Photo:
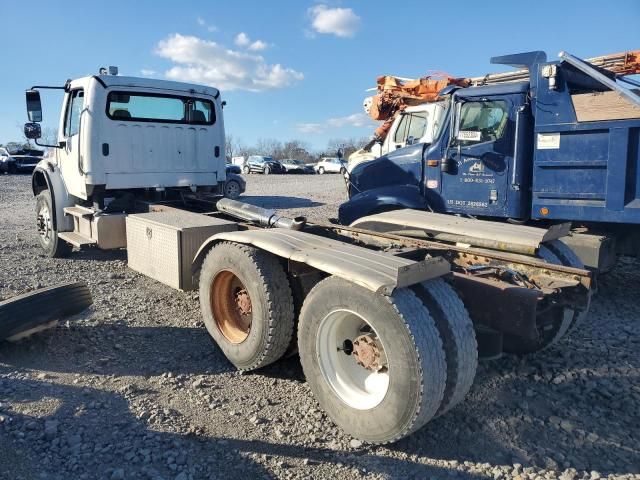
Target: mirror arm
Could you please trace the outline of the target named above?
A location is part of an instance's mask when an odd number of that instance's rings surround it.
[[[42,147],[55,148],[64,148],[63,146],[59,145],[52,145],[39,143],[37,139],[35,139],[34,142],[37,145]]]
[[[66,90],[67,87],[65,86],[53,86],[35,85],[30,88],[30,90],[43,89],[49,89]]]

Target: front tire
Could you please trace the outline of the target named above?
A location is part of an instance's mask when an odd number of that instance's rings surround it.
[[[245,174],[249,174],[250,172],[250,167],[245,165],[243,168],[243,173]]]
[[[265,167],[263,172],[265,175],[269,175],[271,172],[271,171],[270,167],[266,166],[268,167]]]
[[[318,170],[318,174],[322,174],[321,175],[325,173],[325,171],[324,167],[319,167]]]
[[[224,190],[224,197],[231,199],[236,199],[240,196],[241,188],[239,183],[235,180],[230,180],[225,183]]]
[[[444,394],[446,381],[446,361],[441,339],[433,319],[418,297],[409,289],[399,289],[391,296],[383,296],[336,277],[329,277],[316,285],[304,301],[298,325],[298,342],[300,357],[305,376],[319,404],[338,426],[352,436],[374,443],[385,443],[397,441],[420,428],[436,415]]]
[[[199,293],[202,315],[206,328],[228,359],[240,370],[246,371],[261,368],[280,359],[289,346],[293,333],[294,324],[293,303],[291,289],[283,267],[274,256],[250,246],[227,242],[223,242],[211,249],[203,263],[199,280]]]
[[[60,258],[68,256],[71,252],[72,246],[58,237],[58,233],[53,218],[53,211],[51,195],[49,190],[43,190],[36,196],[36,224],[39,242],[47,255],[53,258]]]

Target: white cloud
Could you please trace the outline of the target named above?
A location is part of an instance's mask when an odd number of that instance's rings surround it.
[[[234,42],[237,46],[245,48],[252,51],[261,51],[267,49],[269,46],[265,41],[259,40],[252,41],[250,37],[244,32],[241,32],[235,37]]]
[[[360,17],[354,13],[351,8],[330,8],[325,5],[321,4],[309,8],[308,12],[311,17],[312,28],[318,33],[333,34],[339,37],[353,37],[360,25],[361,21]]]
[[[255,51],[261,51],[267,49],[269,45],[261,40],[257,40],[253,42],[248,46],[249,51],[250,50]]]
[[[240,90],[259,91],[286,87],[296,83],[304,78],[303,74],[293,69],[284,67],[280,64],[268,64],[261,55],[231,49],[212,41],[204,40],[198,37],[173,34],[158,43],[156,50],[157,54],[174,62],[174,66],[165,72],[165,76],[170,79],[211,85],[224,90]]]
[[[206,22],[202,17],[198,17],[197,20],[198,25],[199,25],[205,28],[210,32],[214,32],[218,30],[218,29],[215,25],[211,25]]]
[[[150,69],[141,69],[140,72],[143,76],[155,76],[157,73],[157,71]]]
[[[237,46],[244,47],[245,47],[249,45],[251,41],[247,34],[243,32],[240,32],[235,38],[234,42]]]
[[[307,134],[318,134],[324,132],[324,128],[322,124],[316,123],[301,123],[296,125],[296,128],[299,132]]]
[[[300,123],[296,125],[296,128],[299,132],[309,134],[318,134],[326,132],[327,130],[348,127],[367,127],[367,128],[375,126],[375,123],[371,120],[369,116],[363,113],[356,113],[348,116],[330,118],[323,123]]]

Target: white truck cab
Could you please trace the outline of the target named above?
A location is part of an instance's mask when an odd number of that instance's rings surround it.
[[[153,79],[108,75],[102,70],[100,75],[89,76],[69,81],[62,87],[37,86],[27,91],[27,107],[30,123],[25,125],[25,136],[34,139],[40,138],[40,123],[42,116],[40,89],[64,89],[64,98],[61,110],[56,145],[45,145],[51,149],[49,155],[37,165],[33,175],[33,192],[40,197],[38,209],[49,211],[38,215],[38,227],[42,241],[47,240],[57,243],[58,233],[71,232],[78,233],[72,218],[77,211],[70,207],[85,208],[85,217],[96,217],[108,209],[109,203],[124,196],[136,199],[152,196],[157,200],[177,196],[185,192],[223,193],[225,179],[224,124],[219,89],[205,86]],[[44,242],[45,251],[55,248],[52,244]],[[71,235],[63,235],[67,241],[79,240]]]
[[[377,158],[411,144],[422,143],[431,143],[439,131],[445,109],[445,102],[434,102],[408,107],[399,114],[394,121],[391,128],[382,144],[378,143],[374,144],[369,151],[361,149],[349,156],[349,170],[359,163]]]

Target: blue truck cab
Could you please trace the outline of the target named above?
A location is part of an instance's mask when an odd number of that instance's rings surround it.
[[[376,159],[356,165],[349,174],[349,201],[339,207],[339,221],[348,225],[360,217],[397,208],[425,209],[435,212],[528,222],[540,220],[570,221],[576,224],[640,224],[640,96],[616,82],[615,74],[590,65],[565,53],[561,60],[548,62],[543,51],[492,58],[492,62],[529,69],[529,80],[467,87],[447,87],[440,95],[448,99],[448,107],[439,132],[432,143],[411,145]]]

